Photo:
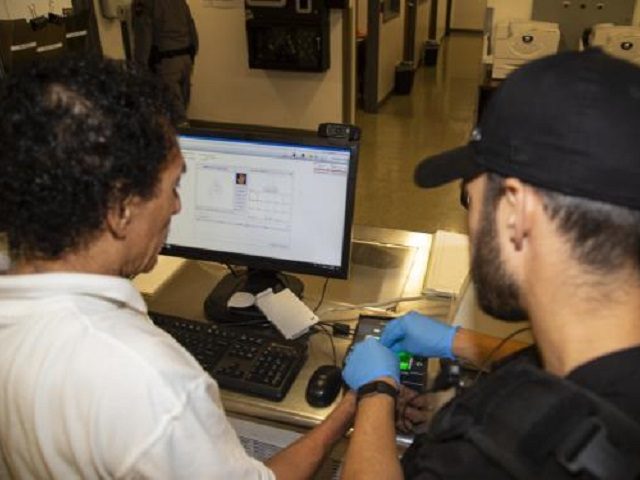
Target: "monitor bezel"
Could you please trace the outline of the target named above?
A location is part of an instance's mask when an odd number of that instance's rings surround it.
[[[177,135],[210,138],[218,138],[223,140],[250,141],[283,144],[337,148],[349,150],[350,154],[347,183],[345,214],[343,232],[341,261],[339,266],[320,265],[302,261],[281,259],[175,245],[165,243],[160,253],[164,255],[180,257],[192,260],[211,261],[226,265],[243,266],[251,269],[306,274],[324,277],[346,279],[349,275],[356,186],[359,145],[357,141],[319,137],[315,131],[287,129],[246,127],[224,128],[178,128]]]

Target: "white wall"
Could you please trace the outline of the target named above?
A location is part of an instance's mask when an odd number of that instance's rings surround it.
[[[193,77],[192,99],[188,113],[189,118],[213,121],[315,129],[320,122],[342,122],[343,102],[343,32],[342,11],[331,10],[331,66],[328,71],[321,73],[289,72],[249,69],[245,27],[245,8],[229,9],[207,8],[200,2],[191,1],[190,6],[199,32],[200,46]]]
[[[533,5],[533,0],[487,0],[487,7],[494,7],[494,22],[503,19],[530,19],[531,17]],[[636,4],[633,17],[633,25],[640,25],[640,1],[636,1]],[[608,0],[612,2],[616,0]]]
[[[380,15],[379,49],[378,62],[378,84],[377,101],[380,102],[393,90],[395,79],[395,66],[403,60],[404,48],[405,3],[406,2],[400,1],[401,7],[400,15],[385,22],[382,21],[382,15]]]
[[[103,54],[108,57],[118,59],[124,59],[125,55],[120,24],[119,20],[108,19],[103,17],[100,4],[100,0],[94,0],[94,9],[96,13],[96,18],[98,26],[100,41],[102,46]]]
[[[484,27],[485,12],[487,4],[487,0],[453,0],[451,6],[451,11],[450,28],[456,29],[482,31]]]
[[[230,123],[265,125],[278,127],[316,129],[320,122],[342,122],[345,101],[356,103],[354,99],[344,100],[345,91],[343,79],[343,57],[351,51],[353,42],[349,42],[343,52],[343,14],[341,10],[332,10],[330,14],[331,56],[331,68],[324,73],[300,73],[249,69],[245,27],[245,11],[240,2],[238,8],[213,8],[203,1],[188,0],[199,33],[200,49],[196,60],[192,84],[192,95],[188,116],[194,119]],[[100,36],[105,54],[119,59],[124,56],[119,23],[99,17]],[[94,0],[99,13],[98,0]]]
[[[430,20],[431,4],[431,0],[418,0],[417,12],[414,53],[415,51],[414,64],[419,65],[420,56],[423,50],[424,43],[428,40],[428,28]]]
[[[497,21],[509,19],[531,19],[533,0],[487,0],[487,7],[492,7],[494,10],[494,15],[493,19],[494,23]]]
[[[368,26],[367,22],[368,8],[368,0],[356,0],[356,14],[357,16],[356,21],[357,33],[362,36],[366,35]]]
[[[403,60],[404,48],[406,2],[403,0],[399,3],[401,8],[400,15],[385,22],[382,19],[382,14],[379,15],[379,22],[378,79],[377,102],[384,100],[394,88],[395,78],[395,67]],[[415,54],[414,63],[418,64],[423,45],[428,38],[428,30],[431,6],[431,1],[439,0],[418,0],[416,16],[416,26],[414,50]],[[363,22],[366,30],[366,10],[368,6],[367,0],[358,0],[358,22]],[[359,32],[364,27],[358,26]]]
[[[444,36],[446,32],[446,20],[447,4],[447,0],[433,0],[438,2],[437,8],[436,31],[435,41],[442,42]]]

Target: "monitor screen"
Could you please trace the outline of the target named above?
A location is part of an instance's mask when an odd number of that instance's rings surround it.
[[[173,217],[169,235],[163,253],[248,267],[247,271],[277,273],[284,271],[342,278],[346,278],[348,273],[357,159],[357,143],[340,144],[312,133],[291,134],[251,131],[184,130],[179,135],[179,144],[186,163],[186,170],[180,182],[181,211]],[[244,290],[254,293],[266,286],[263,281],[253,285],[241,284],[236,281],[231,291]],[[291,289],[300,295],[301,283]]]

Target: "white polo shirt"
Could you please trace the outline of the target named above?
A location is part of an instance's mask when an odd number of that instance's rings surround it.
[[[0,478],[75,479],[111,478],[186,479],[274,479],[273,473],[261,463],[247,455],[224,414],[217,384],[181,346],[149,321],[143,299],[128,280],[115,277],[85,274],[55,274],[0,276]]]

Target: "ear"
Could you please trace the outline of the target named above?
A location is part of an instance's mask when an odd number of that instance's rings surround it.
[[[534,193],[530,187],[519,180],[514,178],[506,178],[503,183],[505,203],[507,210],[507,224],[509,231],[509,239],[517,251],[521,251],[525,241],[530,232],[532,221],[532,206],[534,202]]]
[[[108,229],[116,239],[123,239],[127,237],[128,228],[131,223],[132,215],[132,197],[128,197],[115,203],[109,209],[107,213],[106,224]]]

